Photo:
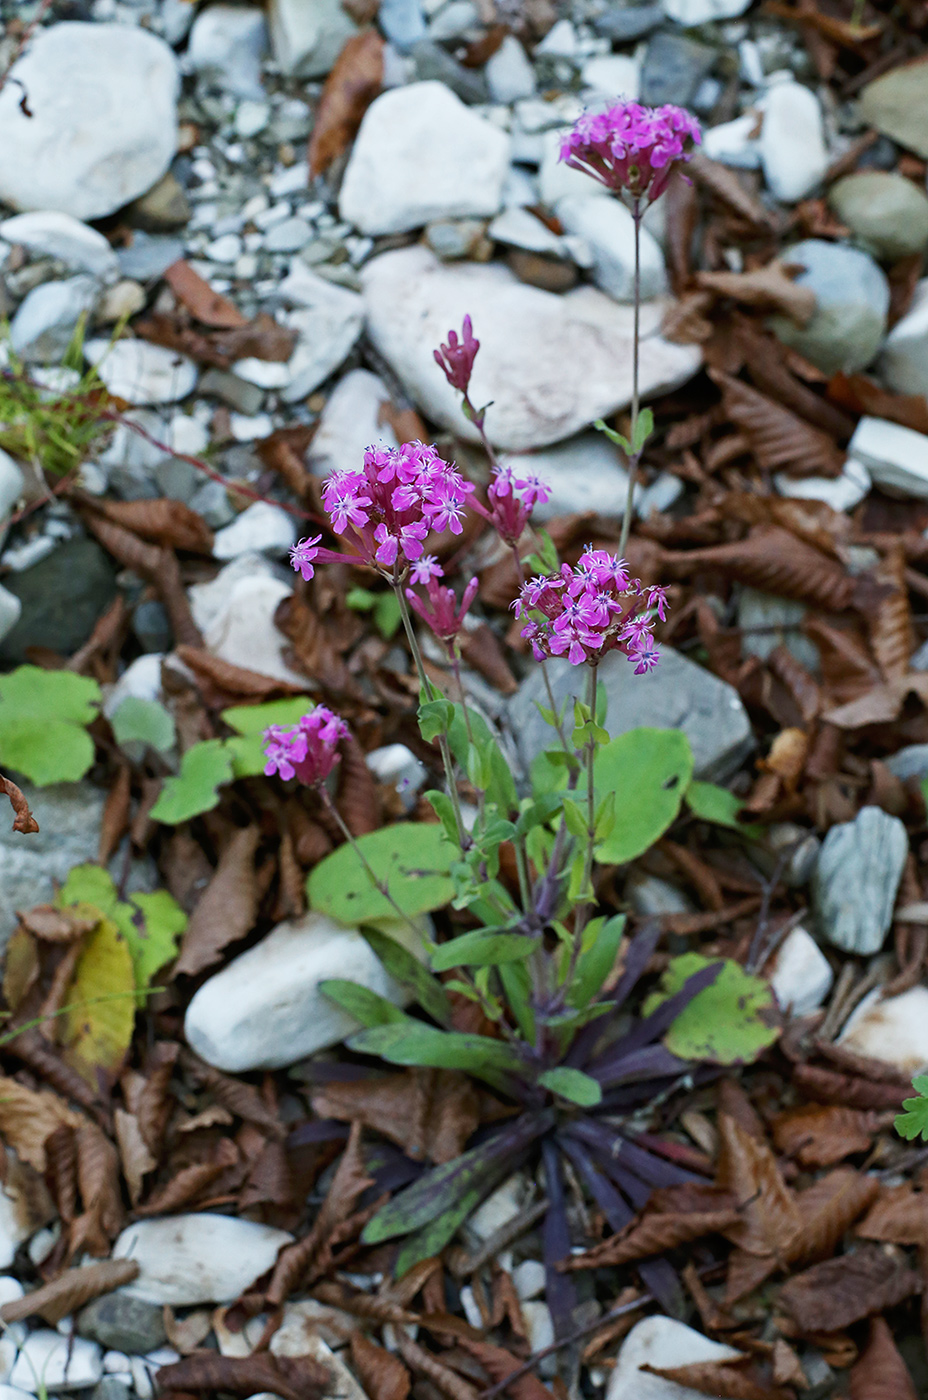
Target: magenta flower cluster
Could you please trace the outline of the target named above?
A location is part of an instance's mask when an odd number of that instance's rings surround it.
[[[630,575],[626,562],[607,551],[587,547],[576,566],[564,564],[557,575],[530,579],[523,585],[513,607],[517,617],[529,616],[521,635],[530,641],[536,660],[565,655],[572,664],[598,663],[609,650],[623,651],[635,665],[635,674],[645,674],[657,664],[659,657],[652,631],[652,611],[664,620],[667,602],[664,588],[646,586]]]
[[[283,779],[298,778],[305,786],[316,787],[328,777],[339,760],[338,746],[350,735],[346,722],[325,706],[319,705],[310,713],[302,717],[294,727],[271,726],[264,732],[264,751],[267,760],[264,771],[267,776],[277,774]]]
[[[492,480],[487,492],[489,506],[485,507],[477,500],[473,501],[474,508],[481,516],[491,523],[505,542],[511,546],[515,545],[522,536],[535,503],[545,504],[551,496],[550,487],[533,472],[526,472],[519,475],[508,465],[495,468]]]
[[[426,583],[427,601],[410,589],[405,590],[412,608],[438,638],[450,647],[461,630],[466,615],[478,591],[479,581],[476,576],[471,578],[465,588],[459,606],[453,588],[438,583],[443,571],[436,565],[425,579],[413,573],[414,581]]]
[[[583,113],[562,143],[560,159],[570,166],[590,175],[615,192],[626,192],[636,201],[654,202],[663,192],[676,164],[689,160],[702,138],[698,122],[682,108],[670,105],[653,108],[631,101],[621,101],[602,113]]]

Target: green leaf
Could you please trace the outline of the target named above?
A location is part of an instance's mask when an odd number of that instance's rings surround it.
[[[744,806],[743,800],[727,789],[713,783],[693,779],[688,785],[685,795],[686,804],[697,818],[734,830],[755,840],[764,833],[760,825],[740,821],[737,814]]]
[[[263,773],[266,762],[264,751],[264,732],[271,724],[290,728],[316,707],[308,696],[297,696],[252,706],[235,706],[222,712],[222,719],[239,736],[225,741],[225,746],[232,760],[234,778],[254,776]]]
[[[903,1101],[904,1112],[895,1117],[894,1126],[896,1130],[904,1139],[911,1140],[919,1137],[928,1142],[928,1076],[918,1076],[912,1082],[918,1096]]]
[[[653,411],[647,406],[639,412],[635,426],[632,443],[633,453],[640,454],[654,429],[654,420]]]
[[[90,904],[115,922],[129,949],[138,992],[148,988],[155,973],[176,955],[178,941],[187,924],[187,916],[169,893],[163,890],[147,893],[134,893],[125,901],[121,901],[109,872],[99,864],[87,863],[71,869],[56,898],[57,905],[63,908],[73,904]]]
[[[27,664],[0,678],[0,765],[23,774],[38,786],[81,779],[94,762],[94,744],[84,727],[96,717],[101,694],[97,682],[68,671],[47,671]]]
[[[402,1024],[385,1025],[356,1033],[346,1041],[350,1048],[358,1052],[378,1056],[393,1064],[464,1070],[504,1091],[510,1087],[513,1075],[524,1075],[526,1067],[522,1057],[509,1045],[486,1036],[468,1033],[443,1031],[406,1017]]]
[[[418,721],[421,735],[426,742],[432,742],[441,735],[447,733],[453,719],[455,707],[452,702],[444,699],[426,700],[420,704],[418,712]]]
[[[439,824],[405,822],[386,827],[359,838],[356,843],[378,880],[385,884],[401,912],[411,916],[440,908],[449,902],[454,892],[448,873],[459,852],[446,838],[443,828]],[[306,882],[310,907],[349,925],[395,918],[396,910],[372,883],[354,848],[347,842],[315,865]]]
[[[383,638],[387,640],[392,638],[401,624],[402,616],[399,602],[392,590],[377,595],[373,613],[375,625]]]
[[[678,815],[684,793],[692,777],[693,759],[688,738],[681,730],[638,728],[622,734],[598,751],[594,760],[594,780],[598,796],[615,793],[615,821],[609,836],[596,849],[597,860],[605,864],[624,864],[639,856],[664,834]]]
[[[536,1024],[531,1002],[532,996],[532,988],[530,974],[524,963],[508,963],[500,966],[497,974],[501,983],[506,1002],[524,1039],[530,1044],[535,1044]]]
[[[132,1037],[136,1004],[134,995],[136,987],[131,956],[126,940],[114,920],[102,916],[84,944],[67,995],[69,1006],[62,1016],[62,1059],[96,1090],[100,1088],[100,1076],[108,1079],[118,1073],[125,1059]]]
[[[322,992],[363,1026],[370,1028],[409,1020],[402,1011],[385,998],[365,987],[343,979],[326,979],[319,984]]]
[[[612,917],[603,923],[599,920],[593,922],[602,924],[589,946],[584,948],[577,962],[575,973],[567,994],[568,1003],[575,1008],[586,1008],[599,993],[615,963],[627,919],[623,913]]]
[[[623,435],[610,427],[601,419],[594,420],[593,426],[605,435],[611,441],[622,448],[627,457],[632,454],[632,446],[628,439]]]
[[[354,587],[347,592],[345,602],[350,609],[363,613],[371,611],[377,602],[377,594],[362,587]]]
[[[405,946],[382,930],[362,926],[361,933],[390,976],[396,981],[410,989],[419,1005],[440,1025],[449,1026],[451,1022],[451,1007],[442,985]]]
[[[448,794],[440,790],[432,790],[425,791],[424,796],[429,802],[439,819],[449,839],[457,845],[458,839],[458,830],[454,806]]]
[[[183,755],[179,774],[168,778],[150,813],[152,818],[165,824],[176,825],[215,807],[219,799],[218,788],[233,778],[233,756],[222,740],[212,739],[195,744]]]
[[[479,929],[458,936],[437,947],[431,954],[431,964],[434,971],[439,972],[466,966],[494,967],[504,963],[523,960],[529,957],[538,945],[539,941],[518,933],[495,932]]]
[[[394,1267],[394,1275],[400,1279],[417,1264],[426,1259],[437,1258],[460,1226],[488,1194],[496,1183],[495,1178],[488,1183],[480,1182],[464,1192],[456,1202],[431,1221],[409,1236],[399,1250]]]
[[[752,1063],[780,1034],[774,994],[765,978],[750,975],[735,961],[726,958],[715,982],[698,994],[674,1022],[664,1037],[664,1044],[679,1058],[725,1065]],[[642,1012],[646,1017],[667,998],[681,989],[688,978],[716,961],[696,953],[688,953],[671,960],[661,979],[661,989],[646,1000]]]
[[[546,1071],[539,1076],[538,1083],[553,1093],[583,1107],[593,1107],[602,1101],[602,1089],[600,1084],[592,1077],[577,1069],[563,1066]]]
[[[160,752],[170,749],[175,741],[175,727],[173,717],[160,702],[128,695],[111,716],[111,724],[117,744],[121,746],[133,742],[142,743]]]

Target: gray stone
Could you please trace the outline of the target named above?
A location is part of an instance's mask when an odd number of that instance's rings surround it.
[[[78,538],[63,543],[29,569],[7,576],[5,587],[20,600],[22,607],[20,619],[5,637],[0,648],[0,658],[8,664],[27,661],[26,650],[29,646],[45,647],[67,658],[86,641],[99,617],[116,595],[115,574],[108,555],[94,541]]]
[[[892,774],[902,781],[920,780],[928,776],[928,744],[907,745],[883,761]],[[912,669],[925,671],[928,667],[928,655],[921,658],[922,664],[915,665],[920,656],[917,652],[910,662]],[[924,653],[927,648],[921,648]]]
[[[860,95],[859,109],[862,120],[923,158],[928,159],[928,59],[922,58],[914,62],[893,68],[864,87]]]
[[[89,314],[93,308],[100,290],[98,280],[87,274],[80,274],[64,280],[46,282],[32,289],[19,306],[10,327],[10,345],[28,363],[59,364],[69,346],[80,318]]]
[[[928,396],[928,278],[918,282],[909,310],[894,326],[887,337],[879,361],[880,373],[888,387],[898,393]]]
[[[191,218],[191,208],[185,192],[173,172],[169,170],[151,189],[131,204],[126,212],[128,222],[134,226],[150,232],[157,233],[183,227]]]
[[[534,70],[523,46],[514,35],[507,34],[499,47],[490,57],[483,68],[492,102],[508,104],[533,96],[536,88]]]
[[[684,28],[690,28],[720,20],[733,18],[743,13],[749,6],[751,0],[663,0],[663,9],[668,16]]]
[[[38,833],[25,835],[11,831],[11,818],[0,821],[0,946],[5,944],[16,925],[16,911],[53,900],[56,887],[63,882],[72,866],[96,859],[105,794],[87,781],[37,788],[23,781],[20,785],[41,827]]]
[[[792,498],[823,501],[834,510],[847,511],[854,509],[869,493],[872,483],[870,474],[864,464],[848,456],[837,478],[809,477],[795,478],[784,472],[776,473],[773,478],[775,488],[780,495]]]
[[[628,487],[627,471],[619,462],[617,449],[600,433],[585,433],[541,451],[512,459],[517,475],[520,468],[536,473],[550,489],[549,501],[535,505],[532,519],[544,524],[558,516],[593,511],[607,519],[620,519],[624,516]],[[636,487],[636,499],[641,489]]]
[[[435,81],[442,84],[464,102],[468,104],[478,104],[488,101],[489,92],[485,74],[481,70],[467,68],[431,38],[426,38],[416,43],[412,51],[416,77],[421,81]]]
[[[641,101],[650,105],[670,103],[685,106],[690,105],[701,83],[711,70],[717,58],[717,51],[684,36],[670,33],[659,33],[652,38],[647,47],[641,74]]]
[[[228,92],[240,97],[257,99],[263,96],[261,81],[261,61],[267,46],[267,27],[263,12],[259,8],[218,3],[200,10],[191,29],[184,66],[190,71],[201,73]]]
[[[70,270],[88,273],[112,282],[118,274],[118,262],[115,252],[102,234],[70,215],[54,210],[39,210],[17,215],[0,222],[0,238],[11,244],[24,246],[34,257],[51,257],[63,262]]]
[[[870,256],[861,250],[816,239],[808,239],[787,250],[783,256],[784,263],[801,265],[804,269],[795,279],[798,285],[809,287],[816,295],[816,309],[810,321],[802,328],[787,317],[772,317],[771,323],[780,339],[804,355],[826,374],[858,372],[867,366],[878,352],[885,333],[889,303],[889,285],[883,272]]]
[[[65,22],[40,30],[14,65],[0,97],[0,198],[19,209],[59,210],[84,220],[105,217],[149,189],[168,167],[176,148],[176,102],[179,82],[175,55],[163,40],[132,24]],[[23,93],[28,94],[29,115],[20,107]]]
[[[118,1375],[104,1375],[90,1394],[90,1400],[131,1400],[133,1392],[129,1378],[124,1379]]]
[[[478,7],[473,0],[449,0],[429,21],[428,30],[429,37],[435,41],[447,42],[466,39],[469,35],[473,35],[480,23]],[[525,92],[518,95],[525,96]]]
[[[426,36],[426,24],[420,0],[380,0],[378,16],[380,26],[386,38],[402,53],[407,52]]]
[[[227,371],[211,368],[202,377],[198,386],[198,392],[201,397],[215,398],[236,411],[250,416],[258,413],[263,405],[265,392],[260,386],[251,383]]]
[[[230,502],[227,489],[222,482],[215,480],[207,480],[200,485],[189,501],[191,508],[197,512],[212,529],[218,530],[229,524],[234,518],[234,511]]]
[[[158,599],[145,599],[135,607],[132,619],[132,630],[144,652],[163,653],[170,649],[173,644],[173,631],[164,606]]]
[[[634,869],[626,881],[623,894],[634,913],[642,917],[649,917],[696,912],[693,903],[686,895],[670,882]]]
[[[314,233],[311,225],[304,219],[294,215],[275,224],[264,234],[264,246],[267,251],[276,253],[289,252],[299,252],[311,239]]]
[[[117,1291],[96,1299],[81,1310],[77,1317],[77,1330],[83,1336],[97,1342],[107,1350],[117,1350],[133,1355],[142,1355],[164,1344],[166,1340],[163,1317],[163,1307],[158,1304]]]
[[[446,220],[434,222],[427,226],[425,232],[425,240],[430,248],[444,261],[454,261],[470,257],[484,238],[486,229],[484,221],[472,219]]]
[[[823,842],[812,881],[812,900],[820,931],[829,942],[847,952],[870,956],[881,949],[891,922],[896,894],[908,851],[908,839],[904,823],[876,807],[868,806],[863,808],[854,821],[833,826]]]
[[[184,257],[186,249],[182,240],[162,235],[148,235],[141,231],[134,235],[131,245],[117,250],[118,267],[123,276],[143,283],[159,278],[170,265]]]
[[[663,7],[658,4],[643,3],[645,4],[617,4],[608,7],[594,18],[593,25],[597,33],[616,42],[623,43],[630,43],[649,34],[663,23],[665,17]]]
[[[739,592],[737,622],[742,634],[742,650],[765,661],[778,646],[785,646],[800,663],[814,673],[820,672],[820,660],[817,648],[801,631],[801,625],[807,613],[806,605],[798,601],[745,586]]]
[[[696,777],[719,782],[734,773],[753,745],[750,722],[735,688],[668,647],[662,647],[660,665],[646,676],[637,676],[625,655],[611,652],[600,665],[599,677],[608,697],[607,728],[613,737],[638,727],[679,728],[688,736],[693,750]],[[540,716],[536,703],[548,706],[541,668],[536,667],[507,704],[509,725],[526,769],[538,753],[551,746],[554,732]],[[579,671],[563,660],[545,663],[554,695],[559,704],[578,692]]]
[[[593,252],[593,279],[597,286],[617,301],[630,302],[634,300],[635,252],[634,220],[629,210],[619,201],[590,196],[568,197],[557,202],[555,213],[567,232],[585,240]],[[639,242],[641,298],[648,301],[667,292],[667,281],[663,256],[659,245],[648,229],[641,229]]]
[[[269,22],[274,55],[284,75],[312,78],[323,76],[329,72],[343,45],[358,30],[337,0],[271,0],[269,8]]]
[[[928,196],[911,180],[896,173],[872,170],[858,172],[837,181],[829,191],[828,202],[839,220],[850,228],[862,246],[876,257],[890,261],[922,252],[928,244]]]
[[[928,500],[928,436],[891,421],[864,416],[860,419],[849,444],[849,452],[864,464],[873,480],[888,494]]]

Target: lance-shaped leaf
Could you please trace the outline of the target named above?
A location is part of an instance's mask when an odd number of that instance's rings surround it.
[[[409,1021],[402,1011],[385,998],[365,986],[342,979],[328,979],[320,982],[320,991],[344,1010],[364,1027],[371,1028]]]
[[[594,1078],[575,1068],[561,1066],[547,1071],[539,1076],[538,1083],[553,1093],[583,1107],[593,1107],[602,1101],[602,1087]]]
[[[723,961],[710,961],[700,958],[700,967],[689,976],[682,986],[642,1019],[628,1032],[587,1067],[588,1071],[605,1084],[611,1082],[611,1075],[622,1070],[622,1061],[633,1052],[640,1050],[665,1034],[676,1019],[690,1004],[698,994],[713,984],[722,972]]]
[[[525,1076],[526,1064],[521,1055],[510,1045],[479,1034],[443,1031],[407,1017],[400,1023],[383,1025],[356,1033],[347,1042],[351,1050],[384,1058],[394,1064],[461,1070],[472,1074],[504,1092],[511,1091],[514,1079]]]
[[[386,970],[396,981],[410,989],[419,1005],[439,1024],[446,1027],[451,1025],[451,1006],[442,985],[412,953],[395,939],[378,929],[363,927],[361,933]]]
[[[522,961],[528,958],[538,946],[538,941],[523,934],[479,929],[458,936],[437,947],[431,955],[431,963],[434,971],[444,971],[463,966],[494,967],[505,963]]]

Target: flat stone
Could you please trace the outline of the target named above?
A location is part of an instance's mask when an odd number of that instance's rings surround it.
[[[570,197],[558,201],[555,210],[558,218],[568,232],[585,240],[593,252],[593,279],[597,286],[617,301],[630,302],[634,300],[635,252],[635,228],[632,213],[618,200],[586,196],[582,198]],[[640,231],[640,284],[642,300],[648,300],[666,294],[668,286],[662,251],[651,233],[643,227]]]
[[[833,826],[822,844],[812,881],[812,901],[820,931],[830,944],[845,951],[867,956],[880,951],[891,923],[896,894],[908,851],[908,837],[903,823],[876,806],[863,807],[854,821]]]
[[[356,293],[335,285],[295,262],[294,271],[280,284],[279,293],[297,308],[280,317],[281,322],[298,333],[298,339],[289,361],[283,364],[250,358],[236,362],[233,368],[238,378],[269,388],[278,388],[286,402],[293,402],[304,398],[328,378],[343,362],[361,335],[363,324],[363,302]]]
[[[732,1348],[708,1339],[702,1334],[669,1317],[658,1315],[645,1318],[634,1326],[622,1343],[615,1366],[610,1375],[606,1391],[606,1400],[702,1400],[702,1393],[656,1376],[640,1369],[647,1365],[664,1369],[692,1364],[736,1359],[741,1354]]]
[[[782,261],[804,267],[795,279],[797,285],[809,287],[816,295],[816,309],[810,321],[802,328],[787,317],[771,317],[771,324],[782,341],[799,351],[827,374],[856,372],[866,367],[877,354],[885,334],[889,301],[889,286],[885,275],[875,261],[862,250],[817,239],[808,239],[786,250]]]
[[[35,1395],[45,1392],[60,1393],[83,1389],[95,1384],[102,1377],[102,1353],[95,1343],[79,1338],[68,1338],[55,1331],[40,1329],[30,1334],[20,1350],[9,1378],[10,1384]]]
[[[606,519],[621,519],[624,515],[628,489],[628,475],[618,459],[617,449],[601,433],[587,433],[538,452],[511,459],[516,468],[534,472],[550,487],[550,498],[545,504],[538,503],[533,510],[533,520],[544,524],[559,516],[594,510]],[[641,489],[636,487],[636,499]]]
[[[638,677],[625,655],[611,652],[599,666],[599,679],[608,697],[606,728],[613,737],[638,727],[679,728],[687,735],[693,748],[696,778],[722,781],[736,770],[753,745],[749,718],[734,688],[670,648],[662,646],[660,663],[652,673]],[[553,729],[541,718],[535,702],[548,706],[541,668],[536,666],[507,705],[509,726],[526,769],[537,755],[555,742]],[[545,663],[553,692],[559,705],[576,693],[581,677],[571,664],[557,660]]]
[[[581,79],[588,98],[598,101],[614,100],[617,95],[626,100],[637,100],[640,88],[640,64],[633,56],[621,54],[594,55],[584,62],[581,72]]]
[[[185,59],[187,71],[202,73],[225,91],[240,97],[260,99],[263,95],[261,80],[261,61],[267,46],[267,25],[261,8],[218,3],[209,5],[199,11],[191,29]]]
[[[147,405],[176,402],[186,397],[196,385],[199,371],[194,361],[179,352],[142,340],[124,338],[114,342],[102,339],[91,339],[84,344],[85,358],[94,366],[109,392],[133,405]]]
[[[367,110],[349,160],[339,196],[340,216],[365,234],[378,235],[407,231],[439,218],[494,215],[500,209],[502,188],[509,161],[509,139],[506,134],[473,113],[440,82],[420,82],[383,93]]]
[[[140,1220],[122,1231],[111,1251],[114,1258],[131,1258],[137,1261],[141,1272],[124,1291],[134,1297],[158,1304],[176,1306],[231,1302],[274,1264],[279,1249],[294,1239],[290,1233],[239,1217],[203,1212]]]
[[[445,47],[428,37],[418,42],[411,51],[415,78],[421,82],[430,81],[436,82],[456,96],[464,103],[470,105],[486,103],[490,98],[485,76],[481,70],[468,68],[458,61]]]
[[[853,1053],[894,1065],[908,1079],[924,1072],[928,1066],[928,988],[918,985],[895,997],[881,999],[881,992],[878,987],[862,1000],[846,1022],[836,1043]]]
[[[121,273],[127,277],[143,282],[158,278],[174,262],[184,257],[185,249],[183,240],[165,235],[148,235],[141,231],[136,233],[130,246],[118,250],[117,259]]]
[[[866,85],[860,94],[859,111],[861,120],[923,158],[928,160],[928,59],[922,58],[911,63],[895,68]]]
[[[870,473],[862,463],[848,456],[839,475],[835,478],[815,477],[794,478],[784,472],[775,474],[774,485],[779,494],[789,498],[823,501],[837,511],[852,511],[869,493],[872,483]]]
[[[10,327],[10,345],[27,363],[56,364],[60,362],[71,342],[80,319],[92,311],[100,291],[98,280],[89,274],[80,274],[64,280],[46,282],[32,289],[18,307]]]
[[[95,1299],[81,1310],[77,1317],[77,1329],[80,1334],[98,1343],[105,1349],[122,1351],[132,1355],[145,1354],[166,1342],[162,1305],[119,1291]]]
[[[20,785],[40,824],[40,832],[26,836],[11,830],[12,814],[0,822],[0,949],[5,945],[17,922],[17,910],[28,910],[38,903],[50,902],[73,866],[96,859],[105,794],[87,781],[37,788],[21,780]]]
[[[190,586],[189,597],[194,619],[211,654],[238,666],[307,688],[310,681],[286,664],[282,654],[289,643],[272,623],[279,603],[292,594],[292,584],[286,582],[260,554],[245,554],[233,560],[211,582]]]
[[[297,252],[309,243],[313,236],[312,226],[303,218],[294,216],[274,224],[264,236],[264,246],[267,251],[275,253]]]
[[[426,226],[424,237],[431,250],[444,261],[454,261],[471,257],[483,246],[488,247],[485,236],[485,221],[476,219],[437,220]]]
[[[227,371],[210,368],[202,377],[198,386],[198,397],[214,397],[237,412],[253,416],[259,412],[264,402],[264,391],[260,386],[253,384]]]
[[[120,280],[105,290],[96,307],[95,316],[97,325],[112,325],[121,320],[127,320],[143,309],[146,301],[145,291],[137,281],[128,278]]]
[[[24,474],[16,461],[4,450],[0,448],[0,522],[4,521],[22,495],[25,483]]]
[[[663,7],[659,4],[644,3],[642,4],[612,4],[593,18],[593,26],[598,34],[620,43],[630,43],[647,35],[660,26],[665,17]]]
[[[380,783],[394,787],[401,800],[405,810],[409,811],[416,806],[418,794],[425,782],[427,775],[426,767],[407,746],[401,743],[393,743],[373,750],[366,755],[366,763]]]
[[[864,416],[860,419],[849,444],[848,452],[865,465],[874,482],[890,494],[919,499],[928,499],[928,436],[891,421]]]
[[[729,19],[739,16],[749,8],[750,0],[662,0],[664,12],[672,19],[685,28],[690,28],[720,20]]]
[[[704,78],[708,76],[717,59],[717,50],[684,36],[661,31],[649,41],[644,60],[641,77],[641,101],[649,105],[671,103],[682,106],[689,106]]]
[[[179,79],[175,55],[165,42],[142,28],[127,24],[66,21],[40,29],[12,70],[0,98],[0,198],[17,209],[57,210],[85,220],[105,217],[143,193],[167,170],[176,148],[176,107]],[[28,94],[30,116],[20,105],[23,92]]]
[[[51,553],[23,572],[8,575],[5,582],[6,589],[18,598],[22,607],[20,618],[0,644],[0,656],[6,663],[21,663],[27,660],[26,649],[31,646],[45,647],[66,658],[85,643],[100,616],[116,595],[115,573],[108,555],[92,540],[77,538],[58,545]]]
[[[792,203],[804,198],[823,180],[830,159],[825,145],[822,109],[815,94],[803,85],[790,79],[772,85],[762,101],[763,123],[759,139],[759,153],[767,186],[778,199]]]
[[[908,312],[894,326],[887,337],[878,363],[881,376],[889,388],[898,393],[928,396],[928,277],[918,283]]]
[[[761,165],[760,146],[758,140],[759,114],[753,110],[735,119],[706,129],[703,134],[703,151],[709,158],[737,168],[756,169]]]
[[[775,594],[769,594],[744,585],[738,595],[737,624],[742,633],[742,651],[765,661],[778,646],[785,646],[800,663],[815,674],[821,670],[819,653],[814,643],[802,633],[801,626],[808,611],[804,603]]]
[[[361,271],[369,337],[427,417],[471,441],[478,436],[459,408],[459,395],[446,382],[434,361],[432,350],[445,340],[450,327],[459,327],[466,307],[481,345],[471,384],[475,401],[493,404],[487,416],[487,432],[496,446],[511,450],[526,450],[559,441],[631,402],[632,307],[619,305],[594,288],[583,287],[559,296],[526,286],[500,265],[443,264],[421,245],[389,252],[369,261]],[[666,306],[657,300],[643,307],[640,370],[641,393],[646,400],[684,384],[699,368],[702,353],[696,347],[674,345],[660,337],[659,325]]]
[[[216,534],[212,553],[216,559],[229,560],[253,552],[284,556],[296,542],[297,530],[294,517],[280,507],[268,502],[258,501],[248,507],[230,524]]]
[[[506,255],[506,263],[511,272],[523,283],[549,293],[561,295],[575,288],[579,280],[579,275],[575,265],[560,258],[527,251],[517,248],[511,248]]]
[[[827,959],[810,933],[801,926],[797,926],[787,936],[765,969],[781,1010],[797,1017],[809,1015],[823,1004],[833,984],[833,973]]]
[[[100,233],[69,214],[54,210],[37,210],[13,216],[0,222],[0,238],[11,244],[22,246],[35,257],[52,257],[62,262],[72,271],[89,273],[106,281],[114,281],[118,273],[118,259],[107,239]]]
[[[340,380],[328,397],[307,455],[308,465],[317,476],[328,476],[332,471],[357,469],[368,446],[375,445],[391,448],[398,446],[397,438],[386,421],[381,422],[383,406],[390,402],[390,393],[383,381],[367,369],[352,370]]]
[[[543,1292],[546,1286],[546,1271],[542,1261],[535,1259],[524,1259],[512,1271],[512,1276],[518,1297],[522,1300],[529,1300]]]
[[[525,207],[511,207],[506,209],[493,220],[487,230],[487,235],[496,241],[530,251],[560,257],[568,255],[569,247],[563,237],[554,233]]]
[[[378,22],[387,40],[401,53],[407,53],[418,42],[426,37],[427,29],[421,0],[380,0],[378,12]]]
[[[190,1046],[209,1063],[233,1074],[253,1069],[283,1067],[340,1041],[358,1027],[354,1019],[320,992],[319,983],[335,976],[361,984],[401,1006],[408,997],[388,975],[362,935],[314,911],[279,925],[256,946],[242,954],[202,985],[189,1004],[184,1032]],[[407,943],[410,934],[401,928],[392,935]]]
[[[657,917],[673,914],[688,914],[696,912],[693,902],[671,882],[638,870],[633,870],[624,884],[623,896],[635,914],[641,917]]]
[[[919,780],[928,775],[928,744],[907,745],[884,760],[891,773],[902,781]],[[914,670],[928,670],[928,655],[925,654],[928,649],[924,646],[911,658],[910,667]]]
[[[847,176],[837,181],[829,190],[828,202],[839,220],[850,228],[863,248],[878,258],[891,261],[922,252],[928,244],[928,195],[911,180],[894,172],[864,170]]]
[[[324,76],[329,72],[346,41],[358,31],[338,0],[269,0],[269,23],[274,56],[282,72],[287,76],[314,78]]]
[[[484,72],[492,102],[509,104],[534,95],[536,88],[534,68],[522,44],[513,34],[507,34],[499,47],[485,63]]]
[[[134,226],[150,232],[158,233],[184,227],[191,217],[191,208],[185,192],[173,172],[169,171],[142,196],[133,202],[127,211],[128,221]]]

